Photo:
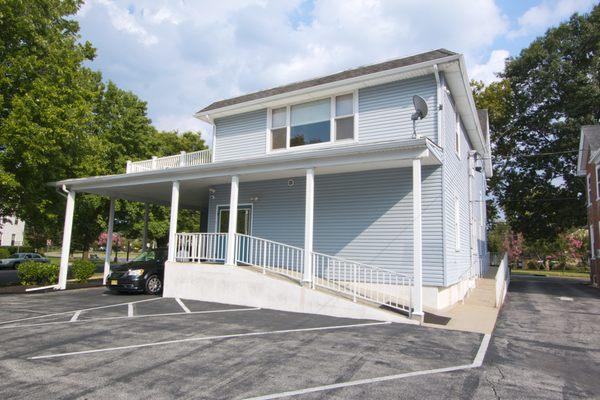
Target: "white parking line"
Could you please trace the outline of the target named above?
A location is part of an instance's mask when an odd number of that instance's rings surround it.
[[[479,348],[474,360],[471,364],[461,365],[442,368],[410,372],[373,378],[357,380],[296,390],[249,398],[245,400],[266,400],[275,399],[311,393],[319,392],[348,387],[375,383],[412,377],[416,376],[429,375],[468,369],[477,368],[481,366],[490,341],[490,335],[485,333]]]
[[[345,325],[329,326],[309,328],[292,329],[272,331],[253,332],[215,336],[199,337],[195,337],[183,339],[145,343],[141,344],[97,349],[63,353],[51,354],[31,357],[27,358],[33,360],[54,358],[87,354],[95,353],[116,351],[133,349],[138,348],[158,346],[179,343],[214,340],[219,339],[230,339],[234,338],[258,336],[280,334],[298,332],[305,332],[342,329],[392,324],[390,322],[375,322],[373,323],[351,324]]]
[[[128,303],[128,317],[133,317],[134,315],[134,304],[132,303]]]
[[[40,326],[79,323],[83,323],[97,321],[102,321],[120,319],[127,319],[125,318],[133,319],[151,317],[173,316],[180,315],[205,314],[229,312],[258,311],[262,308],[236,308],[234,309],[223,309],[215,310],[195,311],[188,313],[182,312],[139,315],[127,316],[105,317],[84,319],[73,321],[57,321],[33,324],[29,324],[5,326],[0,326],[0,330],[7,329],[11,329]]]
[[[78,320],[80,313],[81,315],[81,310],[79,310],[75,312],[69,322],[74,322]]]
[[[7,321],[0,321],[0,325],[6,324],[28,320],[36,319],[53,316],[68,314],[72,314],[78,311],[85,311],[94,310],[112,307],[121,306],[129,303],[120,303],[116,304],[95,307],[78,310],[73,310],[55,313],[41,315],[13,320]],[[157,297],[155,298],[146,299],[133,302],[134,303],[138,303],[151,301],[158,300],[162,299],[162,297]]]
[[[188,307],[184,304],[180,298],[175,298],[175,299],[177,302],[186,313],[190,313],[190,311]]]

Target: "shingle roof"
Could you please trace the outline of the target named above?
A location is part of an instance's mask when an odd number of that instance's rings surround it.
[[[317,78],[293,83],[236,97],[215,102],[199,111],[199,113],[205,112],[224,107],[281,94],[324,84],[379,72],[443,58],[457,54],[457,53],[444,49],[435,50],[407,57],[392,60],[376,64],[356,68]]]
[[[591,154],[600,148],[600,125],[585,125],[581,127],[582,133],[583,134],[590,148]]]

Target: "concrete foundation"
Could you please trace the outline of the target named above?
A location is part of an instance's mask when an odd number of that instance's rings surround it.
[[[209,264],[191,263],[167,262],[165,268],[163,296],[263,308],[294,312],[318,314],[339,317],[408,323],[415,324],[415,322],[401,315],[347,299],[324,291],[310,289],[288,280],[274,277],[240,267]]]

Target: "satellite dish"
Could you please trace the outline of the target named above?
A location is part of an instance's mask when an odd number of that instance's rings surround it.
[[[411,115],[411,119],[413,122],[413,138],[417,138],[416,127],[416,121],[422,119],[426,117],[428,112],[428,108],[426,102],[422,97],[418,95],[413,95],[413,101],[415,112]]]
[[[412,120],[422,119],[427,116],[428,111],[428,107],[425,101],[422,97],[418,95],[414,95],[413,98],[413,102],[415,110],[415,112],[411,117]]]

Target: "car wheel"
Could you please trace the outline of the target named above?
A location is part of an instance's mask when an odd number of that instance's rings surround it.
[[[159,294],[162,289],[162,282],[158,276],[156,275],[152,275],[146,280],[145,289],[145,293],[155,295]]]

